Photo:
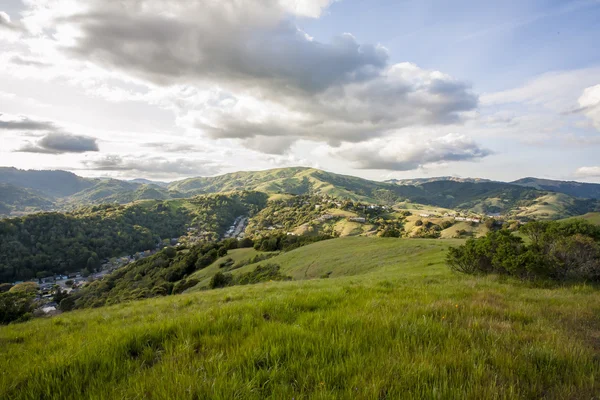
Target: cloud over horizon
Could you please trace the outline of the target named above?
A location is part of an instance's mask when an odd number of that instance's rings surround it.
[[[111,172],[117,172],[122,176],[132,178],[130,177],[148,176],[148,177],[165,179],[181,177],[209,176],[214,175],[221,171],[224,166],[209,160],[180,158],[170,159],[164,157],[154,156],[127,155],[123,156],[115,154],[107,154],[87,159],[82,162],[84,170],[92,171]]]
[[[408,171],[426,167],[428,165],[464,161],[477,161],[492,154],[491,150],[482,147],[471,139],[463,135],[453,134],[448,134],[441,137],[425,140],[414,138],[410,141],[396,139],[384,142],[379,140],[364,144],[344,146],[338,149],[332,149],[332,155],[351,161],[356,168],[363,169],[376,169],[392,171]]]

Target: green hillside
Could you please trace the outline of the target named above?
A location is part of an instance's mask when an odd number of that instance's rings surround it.
[[[540,287],[510,279],[452,274],[443,263],[447,241],[350,238],[317,243],[268,260],[280,262],[283,270],[303,280],[287,282],[269,282],[126,303],[115,306],[83,310],[0,328],[0,398],[15,399],[109,398],[194,399],[311,399],[473,398],[478,399],[531,398],[563,399],[593,398],[598,393],[600,369],[598,347],[600,298],[595,287],[587,285],[553,286]],[[332,272],[328,279],[318,279],[319,273]]]
[[[440,256],[448,246],[462,243],[461,239],[444,241],[430,240],[415,240],[391,238],[357,237],[346,237],[316,243],[282,254],[262,262],[247,265],[231,272],[235,275],[249,272],[254,269],[257,265],[266,263],[280,265],[282,273],[291,277],[295,280],[302,280],[319,278],[325,276],[332,278],[376,273],[381,274],[395,274],[400,267],[403,273],[418,271],[425,267],[442,264],[443,260]],[[198,286],[190,291],[198,290],[207,286],[209,279],[219,270],[218,266],[227,256],[216,262],[208,268],[197,272],[194,276],[201,281]],[[247,250],[243,249],[231,252],[237,260],[253,257],[254,253],[249,253],[247,257],[243,256]]]
[[[214,177],[201,177],[182,180],[170,184],[166,188],[162,182],[155,184],[147,180],[122,181],[113,179],[105,180],[80,178],[73,174],[62,171],[22,171],[14,169],[0,169],[0,183],[5,182],[15,185],[22,179],[22,188],[33,189],[42,196],[52,202],[51,208],[70,210],[83,205],[113,203],[123,204],[144,199],[163,200],[188,197],[200,194],[221,193],[243,190],[261,191],[273,195],[285,194],[330,196],[337,199],[389,205],[400,204],[415,204],[460,211],[471,211],[482,215],[499,214],[512,218],[528,219],[532,218],[557,219],[599,210],[599,200],[580,199],[561,193],[555,193],[554,187],[542,190],[519,184],[513,184],[475,179],[460,179],[442,178],[410,180],[403,184],[372,181],[356,177],[337,174],[312,168],[294,167],[259,171],[237,172]],[[23,204],[16,205],[29,212],[38,211],[45,208],[28,208]],[[4,204],[2,208],[6,210],[8,206]]]

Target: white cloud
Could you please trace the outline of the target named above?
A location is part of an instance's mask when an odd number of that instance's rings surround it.
[[[477,161],[489,155],[493,152],[482,147],[470,138],[463,135],[453,134],[448,134],[437,138],[425,139],[421,137],[413,137],[408,140],[398,138],[389,140],[381,139],[362,144],[348,144],[331,151],[334,156],[345,159],[353,163],[354,167],[361,169],[372,169],[396,171],[406,171],[419,169],[430,165],[462,161]]]
[[[578,101],[580,106],[580,111],[590,119],[593,123],[596,129],[600,131],[600,84],[594,86],[586,88],[581,96]]]
[[[575,175],[576,177],[581,178],[596,178],[600,177],[600,166],[591,166],[589,167],[581,167],[576,170]]]

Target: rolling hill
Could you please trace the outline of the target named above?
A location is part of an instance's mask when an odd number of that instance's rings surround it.
[[[353,238],[325,241],[268,260],[280,262],[283,271],[301,280],[263,283],[158,298],[72,312],[0,328],[0,398],[15,399],[80,397],[84,398],[271,399],[472,398],[593,398],[598,391],[599,351],[596,339],[600,333],[597,317],[600,301],[596,288],[589,285],[543,286],[490,276],[468,276],[451,273],[444,263],[446,241]],[[327,279],[318,276],[331,272]]]
[[[412,203],[480,214],[498,214],[513,218],[535,218],[556,219],[583,214],[598,210],[599,200],[579,198],[554,190],[561,185],[542,190],[522,184],[515,184],[474,179],[440,178],[414,180],[401,184],[385,182],[378,182],[351,176],[336,174],[312,168],[295,167],[251,172],[237,172],[214,177],[202,177],[173,182],[166,187],[160,182],[156,184],[144,180],[130,181],[91,179],[81,178],[63,171],[22,171],[11,168],[0,169],[0,182],[8,181],[14,186],[22,178],[22,188],[35,191],[34,193],[52,204],[26,210],[33,211],[51,208],[71,210],[79,206],[92,204],[115,203],[123,204],[144,199],[162,200],[189,197],[200,194],[221,193],[243,190],[261,191],[272,195],[287,194],[299,195],[304,194],[327,196],[339,199],[390,205],[402,203],[409,207]],[[4,214],[11,208],[4,205],[0,210]],[[12,205],[18,207],[26,209],[24,204]]]

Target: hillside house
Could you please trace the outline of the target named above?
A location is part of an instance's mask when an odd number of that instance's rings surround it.
[[[353,222],[364,223],[366,222],[366,218],[362,217],[353,217],[349,218],[349,221]]]

